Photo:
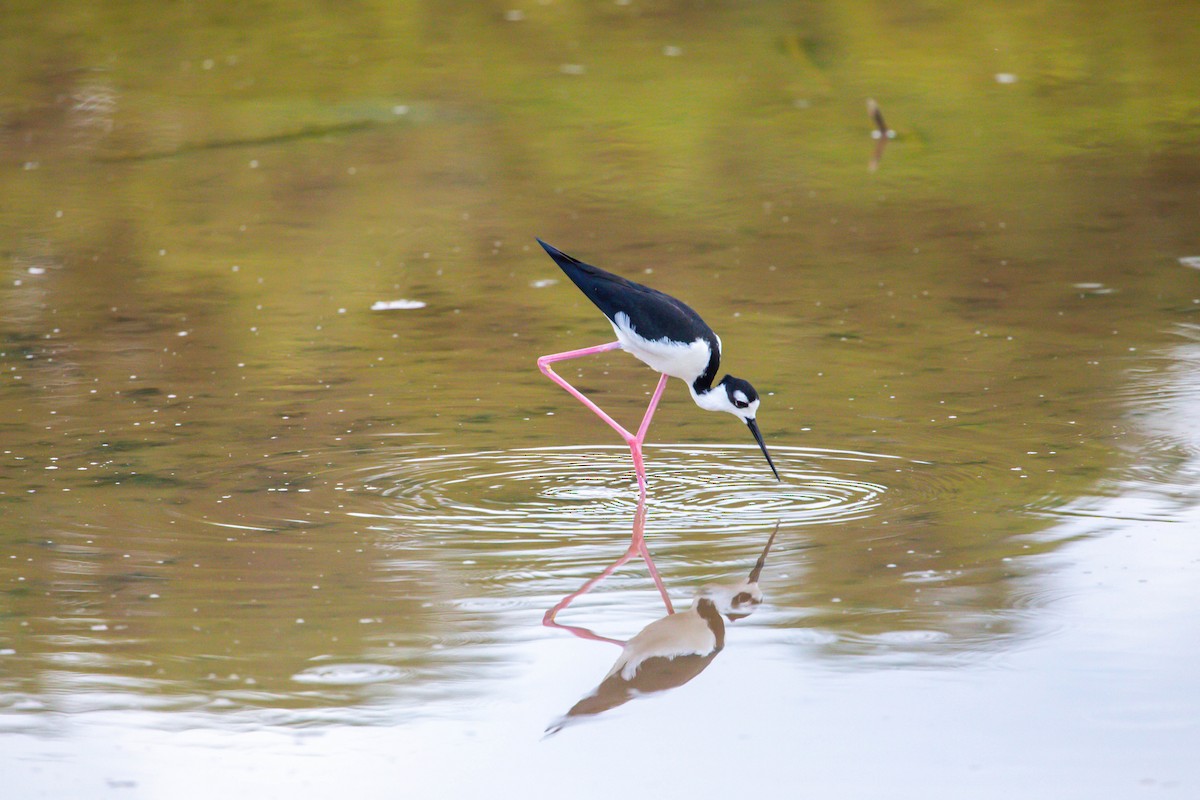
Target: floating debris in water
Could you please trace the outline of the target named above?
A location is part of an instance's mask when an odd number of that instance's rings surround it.
[[[418,300],[402,299],[388,301],[376,301],[371,307],[371,311],[406,310],[413,310],[426,307],[426,303]]]
[[[530,283],[531,287],[540,289],[549,287],[558,283],[557,279],[539,279]]]
[[[1100,295],[1113,294],[1116,290],[1102,283],[1094,282],[1081,282],[1073,284],[1074,288],[1078,289],[1087,294]]]
[[[877,170],[881,161],[887,141],[896,137],[895,131],[889,128],[885,121],[879,106],[872,97],[866,100],[868,115],[877,128],[872,131],[872,137],[877,140],[876,144],[869,161],[869,171],[873,172]]]
[[[1002,84],[1015,84],[1018,79],[1017,75],[1013,73],[997,73],[994,77],[996,82]]]
[[[1178,259],[1181,265],[1195,269],[1200,269],[1200,256],[1191,256],[1189,257],[1182,257]]]
[[[882,138],[894,139],[896,135],[895,131],[889,128],[885,121],[880,108],[876,101],[872,98],[868,98],[866,102],[869,116],[876,126],[876,130],[872,132],[872,137],[877,139]]]

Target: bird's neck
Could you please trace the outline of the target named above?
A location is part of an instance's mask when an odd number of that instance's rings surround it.
[[[724,391],[711,385],[711,380],[706,384],[702,384],[703,376],[690,385],[690,392],[696,404],[704,410],[723,410],[724,406],[722,402]]]

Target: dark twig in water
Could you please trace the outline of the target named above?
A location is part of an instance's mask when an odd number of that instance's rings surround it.
[[[326,125],[310,126],[294,131],[266,136],[219,140],[188,144],[169,150],[140,152],[106,155],[97,157],[97,161],[112,163],[150,161],[188,155],[194,153],[207,151],[272,145],[336,135],[350,134],[378,126],[380,123],[373,120],[355,120],[346,122]]]

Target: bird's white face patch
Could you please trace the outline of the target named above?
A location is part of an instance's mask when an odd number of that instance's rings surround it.
[[[760,398],[747,402],[747,396],[739,390],[735,390],[731,395],[720,387],[701,395],[692,392],[693,398],[697,405],[704,409],[714,411],[723,411],[734,415],[745,421],[755,419],[760,402]],[[743,403],[745,407],[738,407],[734,402]]]
[[[731,412],[746,421],[755,419],[757,415],[757,411],[760,404],[760,399],[756,399],[743,409],[736,408]]]

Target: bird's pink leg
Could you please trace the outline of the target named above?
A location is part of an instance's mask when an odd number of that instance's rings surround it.
[[[665,389],[668,376],[664,373],[661,377],[636,435],[631,433],[617,422],[597,405],[555,372],[550,365],[556,362],[600,353],[622,348],[620,342],[613,342],[608,344],[542,356],[538,360],[539,370],[591,410],[617,432],[630,447],[638,482],[640,495],[644,498],[647,492],[647,484],[642,447],[650,422]]]
[[[564,597],[543,615],[543,626],[563,629],[580,638],[611,643],[620,646],[624,645],[626,641],[600,635],[589,629],[557,622],[556,615],[580,596],[589,592],[598,584],[607,578],[618,568],[630,560],[634,555],[639,553],[639,542],[633,541],[622,555],[600,573],[588,581],[576,591]],[[659,580],[660,591],[664,591]],[[644,541],[640,545],[644,549]]]
[[[639,443],[643,441],[656,408],[664,392],[668,379],[668,375],[662,374],[651,401],[644,416],[638,431],[637,436]]]
[[[628,440],[631,450],[639,483],[639,490],[642,497],[646,497],[647,485],[642,447],[649,425],[666,385],[668,376],[662,373],[658,384],[636,435],[632,440]]]
[[[626,554],[626,558],[635,548],[646,564],[650,575],[663,600],[668,614],[675,613],[668,593],[657,569],[648,550],[645,539],[645,525],[647,514],[646,504],[644,494],[639,499],[632,530],[630,547]]]
[[[647,565],[650,574],[662,598],[668,614],[675,613],[668,593],[658,571],[655,566],[646,545],[644,532],[646,517],[646,507],[644,498],[640,498],[635,516],[630,543],[625,552],[600,573],[588,581],[576,591],[564,597],[543,615],[543,625],[565,630],[580,638],[611,643],[622,647],[626,641],[600,635],[587,628],[563,624],[556,620],[557,614],[567,608],[575,599],[589,592],[621,566],[628,562],[635,554],[640,555]]]
[[[607,344],[554,354],[545,355],[538,358],[538,364],[540,371],[564,389],[591,410],[624,438],[628,443],[634,436],[582,393],[553,371],[550,365],[556,362],[605,352],[621,348],[620,342],[613,342]]]
[[[648,550],[644,538],[637,543],[638,551],[647,565],[648,571],[658,590],[663,601],[668,614],[674,614],[675,612],[670,598]]]

